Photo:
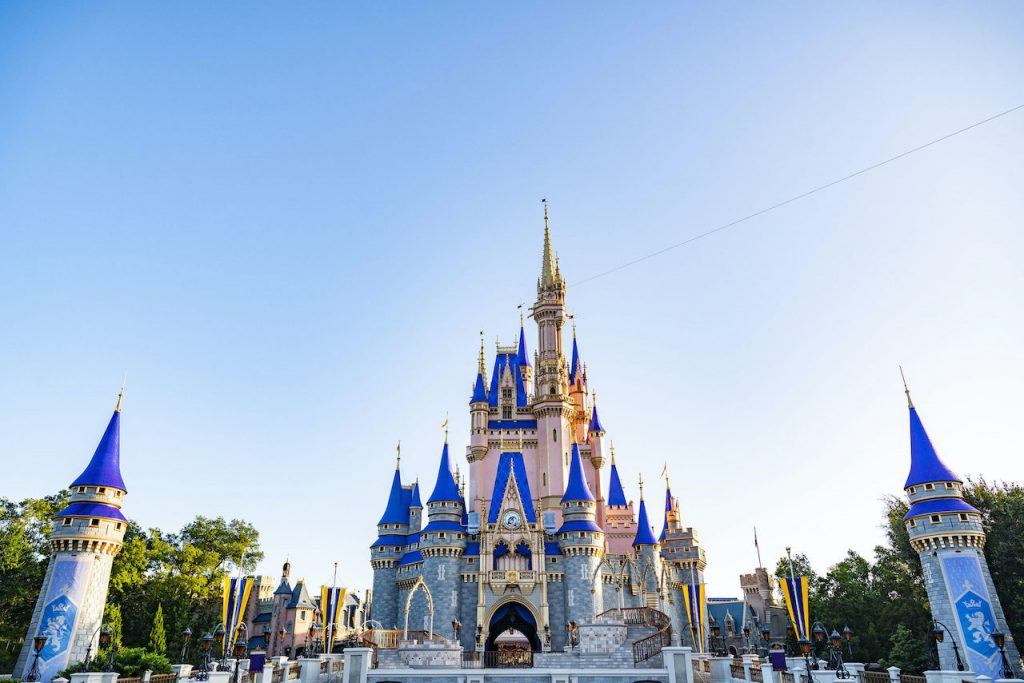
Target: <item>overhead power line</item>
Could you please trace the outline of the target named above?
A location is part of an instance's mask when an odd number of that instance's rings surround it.
[[[573,283],[569,286],[578,286],[611,274],[645,261],[743,223],[874,170],[932,146],[1008,115],[1024,108],[1024,104],[1021,104],[924,143],[844,176],[783,200],[737,219],[692,236],[683,240]]]

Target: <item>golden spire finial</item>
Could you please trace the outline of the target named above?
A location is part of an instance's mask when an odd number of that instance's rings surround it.
[[[121,406],[124,393],[125,389],[126,381],[127,371],[125,371],[123,377],[122,385],[118,396],[115,408],[115,412],[121,412]]]
[[[484,333],[482,330],[480,333],[480,348],[478,360],[478,373],[482,376],[484,376],[485,370],[485,358],[484,337]]]
[[[638,478],[639,484],[640,500],[643,500],[643,478],[641,473]]]
[[[446,412],[446,417],[441,427],[444,430],[445,436],[444,444],[448,444],[448,426],[449,420],[447,410]]]
[[[661,475],[665,480],[666,487],[667,491],[670,488],[669,483],[669,477],[668,473],[667,462],[664,462],[662,471]]]
[[[401,448],[400,439],[397,444],[396,451],[396,470],[400,470]]]
[[[548,207],[546,198],[541,200],[544,208],[544,219],[545,223],[543,252],[542,263],[542,270],[539,284],[541,288],[554,284],[557,280],[555,262],[551,246],[551,242],[548,218]]]
[[[610,457],[611,463],[610,463],[613,467],[615,464],[615,453],[614,444],[615,443],[611,442],[610,447]]]
[[[907,383],[903,371],[901,364],[899,368],[901,376],[904,386],[908,404],[908,408],[912,409],[914,408]]]

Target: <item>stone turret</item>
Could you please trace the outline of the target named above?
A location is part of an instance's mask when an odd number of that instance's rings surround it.
[[[69,504],[56,515],[49,541],[50,556],[44,580],[15,669],[15,677],[25,678],[34,658],[33,641],[39,634],[49,638],[39,657],[40,681],[48,681],[72,663],[83,660],[88,649],[96,652],[113,559],[121,549],[128,521],[120,510],[127,491],[120,470],[120,418],[121,396],[87,468],[72,482]]]
[[[604,545],[604,532],[596,523],[596,501],[586,482],[578,444],[573,444],[568,480],[561,502],[562,507],[563,523],[557,534],[559,548],[564,558],[567,621],[579,622],[591,619],[604,608],[599,602],[601,593],[595,591],[596,571],[603,557]]]
[[[441,456],[436,483],[427,503],[428,524],[420,531],[419,544],[422,561],[422,575],[431,593],[434,611],[434,630],[448,636],[453,636],[448,632],[451,623],[459,618],[459,590],[461,582],[460,568],[467,541],[466,529],[463,524],[464,504],[461,492],[451,467],[447,438]],[[411,613],[409,623],[421,627],[424,615]]]
[[[396,620],[398,597],[396,582],[397,566],[409,543],[409,500],[406,496],[410,491],[402,486],[399,463],[396,464],[386,509],[378,523],[378,539],[370,546],[371,564],[373,571],[374,618],[389,628],[397,627]]]

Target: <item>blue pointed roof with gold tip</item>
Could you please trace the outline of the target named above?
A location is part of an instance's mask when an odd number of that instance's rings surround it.
[[[571,461],[568,481],[561,502],[580,501],[595,501],[595,498],[586,481],[583,471],[581,457],[578,444],[574,443],[572,449],[572,457]]]
[[[672,498],[671,491],[666,480],[665,516],[664,517],[663,528],[659,537],[659,540],[665,540],[669,524],[667,515],[672,509]]]
[[[437,502],[460,502],[462,497],[452,471],[450,464],[448,445],[447,440],[444,445],[440,462],[437,480],[433,491],[427,501],[428,503]]]
[[[578,348],[577,341],[574,330],[569,378],[570,384],[575,382],[578,374],[582,372],[582,365]]]
[[[386,509],[378,524],[409,524],[409,517],[408,500],[403,490],[399,468],[396,466]]]
[[[478,373],[475,382],[473,394],[469,403],[486,403],[488,400],[488,396],[484,381],[482,374]]]
[[[589,430],[591,432],[605,432],[603,426],[600,421],[597,408],[595,403],[593,407]]]
[[[614,454],[613,452],[610,471],[608,505],[612,507],[627,507],[628,505],[614,459]]]
[[[644,545],[656,545],[657,541],[654,537],[648,517],[645,502],[641,495],[640,501],[637,532],[633,541],[633,546]]]
[[[905,489],[928,482],[963,482],[960,478],[942,462],[934,448],[907,391],[910,427],[911,467],[905,483]]]
[[[120,470],[120,411],[121,397],[119,396],[116,408],[89,463],[83,472],[72,482],[71,487],[84,486],[101,486],[113,488],[127,492]]]
[[[531,366],[526,346],[524,329],[521,323],[518,345],[518,352],[517,356],[518,364],[522,367],[529,367]]]

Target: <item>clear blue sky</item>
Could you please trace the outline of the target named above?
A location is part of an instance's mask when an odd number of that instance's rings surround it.
[[[53,493],[79,473],[98,441],[127,368],[122,454],[128,514],[146,526],[174,530],[196,514],[241,516],[258,525],[272,574],[289,554],[297,576],[326,581],[336,559],[345,581],[360,589],[370,582],[368,554],[401,438],[407,477],[433,478],[441,442],[440,422],[451,413],[453,447],[464,449],[479,329],[510,342],[517,327],[516,303],[532,301],[541,248],[540,197],[548,197],[563,271],[577,281],[1024,102],[1024,6],[1018,3],[494,4],[15,3],[0,4],[0,365],[1,495],[16,498]],[[631,498],[638,470],[652,482],[667,459],[684,516],[707,548],[711,594],[739,594],[737,575],[755,565],[752,525],[770,564],[791,544],[823,569],[851,547],[868,554],[881,537],[881,496],[900,493],[907,470],[907,416],[896,364],[904,364],[925,424],[948,464],[961,474],[1022,481],[1024,241],[1024,112],[1020,112],[718,235],[568,291],[591,380]]]

